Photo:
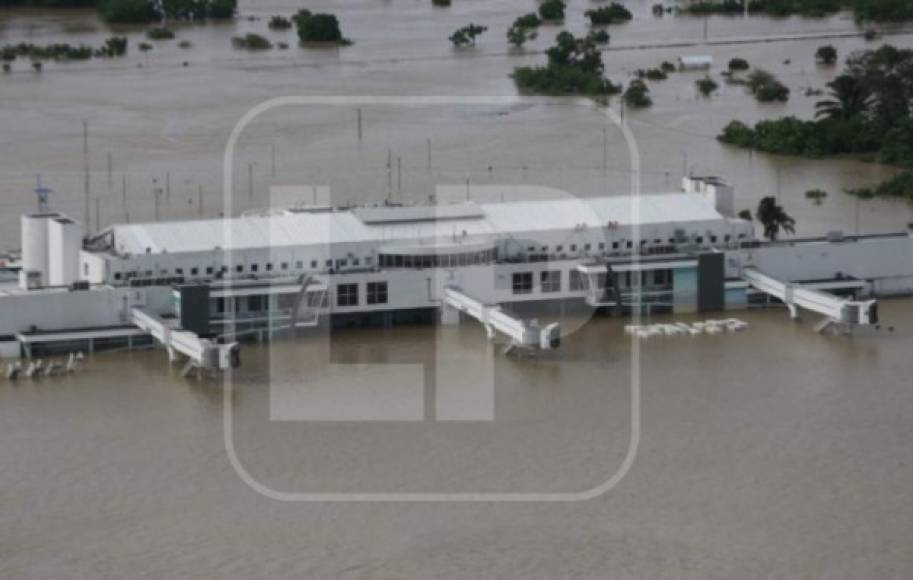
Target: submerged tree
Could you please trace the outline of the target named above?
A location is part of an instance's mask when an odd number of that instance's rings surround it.
[[[639,79],[635,79],[630,82],[628,87],[622,95],[626,105],[636,108],[644,108],[652,105],[652,100],[649,94],[649,89],[645,83]]]
[[[460,28],[453,33],[448,39],[457,47],[467,46],[468,45],[475,46],[475,38],[486,31],[487,27],[470,23],[470,24]]]
[[[708,75],[703,78],[695,81],[696,86],[703,97],[708,97],[714,92],[718,89],[718,84]]]
[[[335,15],[322,13],[312,13],[308,10],[302,9],[291,17],[297,28],[297,33],[301,42],[350,44],[348,40],[344,38],[341,32],[338,20]]]
[[[539,7],[539,15],[543,21],[564,21],[566,4],[563,0],[545,0]]]
[[[816,110],[816,117],[846,120],[854,118],[867,112],[871,107],[873,100],[871,90],[857,78],[849,75],[840,75],[827,84],[831,98],[817,102],[815,106]]]
[[[524,43],[537,37],[537,27],[541,25],[541,20],[535,13],[530,13],[525,15],[518,17],[507,31],[506,35],[509,43],[517,47],[522,47]]]
[[[764,236],[768,239],[773,241],[777,239],[781,230],[791,234],[795,232],[795,220],[785,212],[782,206],[778,204],[775,197],[771,196],[767,196],[760,200],[756,213],[756,217],[762,225],[764,229]]]
[[[526,42],[535,39],[537,36],[537,31],[534,29],[519,27],[514,23],[507,31],[506,35],[509,43],[518,48],[522,47]]]
[[[832,65],[837,61],[838,55],[837,50],[831,45],[825,45],[818,48],[815,54],[816,61],[824,65]]]

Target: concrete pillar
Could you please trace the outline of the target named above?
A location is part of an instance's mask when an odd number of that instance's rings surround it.
[[[455,325],[460,323],[460,314],[459,310],[443,302],[440,308],[440,323],[443,325]]]

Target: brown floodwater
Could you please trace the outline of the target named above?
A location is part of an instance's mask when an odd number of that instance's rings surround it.
[[[494,422],[320,423],[269,421],[271,385],[305,389],[327,362],[320,336],[243,347],[243,366],[231,379],[232,431],[237,458],[256,481],[283,492],[574,492],[597,486],[620,468],[630,447],[632,377],[640,377],[640,445],[627,477],[605,495],[583,503],[335,504],[278,502],[246,486],[231,465],[223,439],[224,387],[220,381],[184,380],[160,351],[97,354],[74,376],[13,384],[0,380],[0,577],[7,578],[615,578],[906,578],[913,569],[913,421],[909,355],[913,341],[913,304],[907,299],[883,303],[884,327],[847,337],[816,336],[811,317],[796,324],[781,310],[734,313],[751,324],[743,333],[642,342],[640,365],[632,369],[632,346],[619,320],[596,318],[569,337],[556,352],[534,359],[503,357],[477,325],[344,330],[333,333],[329,361],[338,364],[421,365],[426,378],[442,367],[458,379],[486,367],[494,379]],[[287,49],[252,55],[230,48],[233,34],[266,31],[265,20],[178,28],[178,37],[194,43],[189,51],[165,41],[145,56],[134,49],[143,32],[130,28],[131,54],[120,60],[50,64],[37,76],[21,60],[0,81],[0,248],[17,245],[19,212],[32,208],[35,173],[54,189],[53,206],[83,217],[82,122],[88,120],[93,223],[97,196],[102,224],[154,219],[154,187],[166,188],[159,212],[175,220],[198,215],[198,187],[204,187],[203,215],[217,216],[223,207],[222,156],[231,128],[250,108],[269,98],[290,95],[514,95],[509,70],[545,57],[505,50],[504,29],[533,3],[458,1],[449,9],[432,9],[428,2],[308,2],[311,10],[332,9],[355,44],[340,50]],[[363,105],[363,141],[358,143],[355,106],[286,107],[258,117],[240,139],[235,162],[234,208],[264,207],[279,197],[270,186],[329,185],[334,201],[425,200],[437,185],[545,185],[582,196],[628,192],[629,164],[619,132],[610,127],[603,161],[603,116],[589,103],[556,99],[551,103],[392,107]],[[723,174],[736,185],[739,207],[752,207],[761,196],[777,193],[803,235],[833,230],[896,231],[913,219],[909,205],[887,201],[857,202],[841,189],[880,180],[892,170],[859,161],[782,159],[723,147],[713,138],[729,120],[812,114],[815,97],[802,97],[802,86],[822,87],[837,71],[814,66],[813,51],[823,40],[606,53],[607,73],[615,80],[681,54],[713,54],[717,67],[736,54],[773,71],[794,89],[788,105],[758,105],[739,88],[726,86],[710,101],[694,97],[693,81],[704,73],[684,73],[653,85],[654,108],[626,114],[643,156],[645,192],[674,189],[683,172]],[[0,11],[0,41],[99,43],[112,32],[90,12]],[[703,19],[653,19],[645,2],[629,2],[638,18],[611,30],[614,45],[702,38]],[[841,16],[821,20],[709,19],[708,36],[721,37],[850,30],[854,23]],[[490,26],[476,49],[453,53],[445,37],[470,20]],[[245,14],[290,13],[296,4],[242,4]],[[568,28],[583,33],[582,5],[570,3]],[[832,40],[842,55],[868,45],[856,38]],[[831,193],[819,207],[802,194],[815,186]],[[530,48],[543,50],[560,28],[550,26]],[[889,41],[910,47],[910,36],[898,35]],[[120,189],[127,176],[126,207]]]

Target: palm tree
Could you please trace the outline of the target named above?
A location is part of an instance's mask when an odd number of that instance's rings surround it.
[[[770,240],[776,240],[781,229],[788,233],[795,233],[795,220],[785,212],[782,206],[777,203],[775,197],[769,196],[761,199],[756,212],[756,217],[764,228],[764,236]]]
[[[868,111],[873,101],[871,90],[856,77],[843,74],[826,84],[830,90],[831,99],[819,101],[816,105],[816,117],[845,120],[854,118]]]

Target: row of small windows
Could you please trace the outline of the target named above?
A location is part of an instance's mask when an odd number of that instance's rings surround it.
[[[351,307],[359,305],[359,284],[355,283],[346,283],[336,285],[336,300],[337,306],[344,307]],[[366,301],[368,305],[388,304],[388,283],[384,281],[380,282],[366,282]]]
[[[329,269],[335,268],[358,267],[362,265],[369,266],[373,263],[373,258],[367,256],[362,260],[354,257],[334,260],[330,259],[324,260],[324,266]],[[217,267],[210,266],[203,269],[196,267],[188,268],[190,278],[201,276],[201,270],[207,276],[228,273],[230,267],[226,266]],[[155,275],[154,271],[148,270],[144,272],[130,271],[124,273],[114,272],[114,280],[128,280],[139,277],[149,278]],[[263,265],[263,272],[288,271],[290,266],[290,262],[282,262],[278,264],[268,262]],[[234,273],[257,273],[261,271],[260,264],[254,263],[247,266],[240,264],[234,266]],[[185,276],[185,268],[179,267],[174,269],[174,274],[180,277]],[[303,270],[305,266],[305,261],[297,260],[294,265],[296,270]],[[315,271],[320,265],[318,260],[310,260],[310,268]],[[163,275],[169,275],[171,271],[163,269],[159,272]]]
[[[341,307],[351,307],[359,305],[359,283],[347,283],[336,285],[336,304]],[[365,283],[367,305],[388,304],[388,283],[385,281]],[[247,312],[259,312],[269,310],[269,297],[261,295],[252,295],[244,298]],[[227,308],[239,313],[242,302],[241,298],[228,299],[221,297],[216,299],[216,313],[225,313]],[[294,307],[294,296],[280,295],[277,300],[279,310],[285,310]],[[323,299],[317,298],[317,302],[311,302],[310,298],[307,306],[325,306]]]
[[[651,271],[641,271],[640,286],[650,286],[665,287],[672,284],[672,269],[659,269]],[[539,271],[539,288],[542,293],[555,293],[562,291],[562,272],[559,270]],[[511,287],[512,293],[518,295],[533,293],[534,274],[530,272],[517,272],[512,274]],[[569,270],[569,291],[585,291],[588,286],[587,277],[582,273],[576,270]],[[635,280],[636,273],[626,272],[617,274],[619,287],[630,288]],[[605,288],[607,274],[598,274],[597,283],[599,288]]]
[[[611,250],[628,249],[633,249],[634,245],[634,241],[628,240],[624,242],[616,241],[611,243]],[[551,252],[549,246],[535,247],[537,246],[529,246],[526,251],[531,254],[547,254]],[[682,241],[675,238],[671,237],[666,241],[659,238],[652,239],[652,243],[656,245],[662,245],[666,243],[673,245]],[[716,234],[708,236],[709,243],[714,244],[718,243],[719,238]],[[705,240],[705,236],[694,236],[693,241],[698,244],[703,244]],[[554,253],[560,253],[565,251],[565,245],[556,245],[554,248]],[[582,245],[582,251],[587,252],[592,251],[592,244],[587,243]],[[569,244],[568,251],[572,252],[577,252],[580,247],[576,244]],[[597,245],[598,251],[604,251],[606,248],[606,243],[600,241]],[[724,243],[728,243],[733,239],[731,235],[727,234],[723,236]],[[651,242],[647,239],[640,239],[639,246],[645,246]],[[738,234],[740,239],[744,238],[746,234]]]
[[[441,267],[445,268],[489,263],[497,259],[497,249],[489,249],[481,251],[456,254],[428,255],[380,255],[379,262],[381,268],[434,268]]]

